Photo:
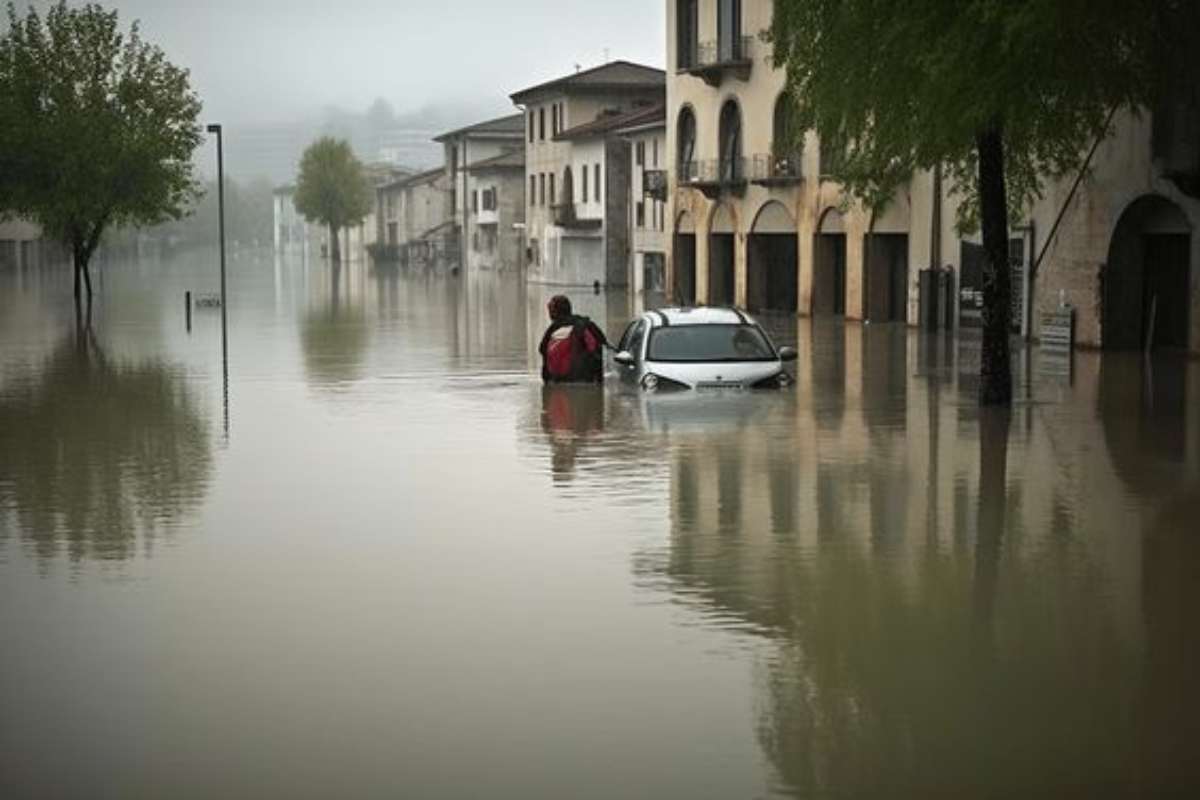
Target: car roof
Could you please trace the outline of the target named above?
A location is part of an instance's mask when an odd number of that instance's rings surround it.
[[[739,310],[726,307],[666,307],[645,312],[644,316],[651,321],[652,327],[660,327],[676,325],[699,325],[714,324],[731,325],[753,323],[752,319]]]

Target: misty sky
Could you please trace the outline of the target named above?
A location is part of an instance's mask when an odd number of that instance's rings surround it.
[[[224,121],[227,125],[282,121],[331,105],[362,111],[377,97],[385,97],[400,113],[432,104],[468,105],[501,115],[511,110],[508,93],[572,71],[576,63],[586,67],[602,63],[606,47],[612,59],[622,58],[662,66],[665,57],[664,8],[663,0],[606,0],[597,3],[566,0],[435,0],[102,0],[103,6],[118,9],[124,26],[140,18],[144,37],[162,47],[173,62],[191,69],[194,85],[205,104],[204,118]]]

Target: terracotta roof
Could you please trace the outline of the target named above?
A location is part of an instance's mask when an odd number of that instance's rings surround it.
[[[469,164],[466,169],[470,172],[480,170],[510,168],[523,168],[525,164],[525,153],[524,149],[507,152]]]
[[[444,167],[437,167],[417,174],[405,176],[384,184],[375,187],[380,190],[385,190],[399,188],[405,186],[431,182],[440,176],[444,174]]]
[[[665,105],[653,105],[637,108],[623,113],[603,114],[593,121],[564,130],[553,138],[557,141],[566,141],[601,135],[621,129],[640,126],[665,120]]]
[[[660,69],[626,61],[614,61],[603,65],[545,82],[509,95],[515,105],[522,105],[536,95],[552,91],[568,93],[618,89],[665,89],[665,72]]]
[[[525,127],[524,114],[516,114],[485,121],[448,132],[435,137],[433,141],[438,142],[443,142],[449,139],[465,136],[474,136],[486,138],[496,137],[507,138],[523,138]]]

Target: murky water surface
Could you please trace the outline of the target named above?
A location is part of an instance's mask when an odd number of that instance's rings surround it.
[[[554,797],[605,798],[1187,796],[1200,790],[1200,366],[1080,353],[1073,366],[1035,356],[1021,358],[1022,396],[1009,420],[980,414],[974,404],[977,347],[891,327],[775,320],[772,331],[801,350],[795,389],[776,394],[641,397],[591,389],[543,391],[530,353],[542,330],[545,291],[510,275],[466,279],[383,273],[247,254],[232,261],[228,389],[223,383],[218,311],[198,309],[187,333],[182,293],[216,289],[213,254],[105,265],[90,334],[76,335],[66,273],[0,273],[0,797]],[[578,295],[577,304],[616,336],[636,309],[630,297]]]

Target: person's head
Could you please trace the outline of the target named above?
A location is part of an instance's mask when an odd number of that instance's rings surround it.
[[[570,301],[565,295],[555,295],[549,301],[547,305],[549,316],[552,321],[558,321],[570,317],[572,313],[572,309]]]

